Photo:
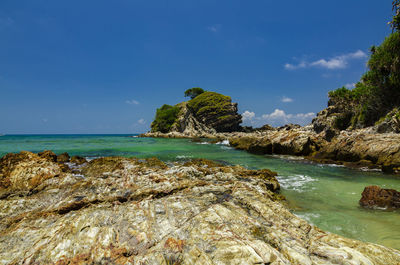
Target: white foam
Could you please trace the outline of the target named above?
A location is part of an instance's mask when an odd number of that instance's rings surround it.
[[[205,145],[210,144],[209,142],[208,142],[199,142],[195,144]]]
[[[301,218],[314,225],[313,221],[311,221],[319,218],[320,218],[320,214],[314,213],[295,213],[296,216]]]
[[[278,181],[283,188],[289,190],[291,190],[299,192],[303,192],[307,190],[311,190],[315,189],[314,187],[310,188],[311,187],[304,187],[308,184],[317,180],[309,176],[305,175],[295,175],[293,176],[277,176]]]
[[[184,159],[193,158],[193,156],[189,155],[179,155],[175,158],[180,159]]]
[[[218,142],[215,144],[222,145],[228,145],[229,146],[230,145],[229,140],[225,139],[225,140]]]

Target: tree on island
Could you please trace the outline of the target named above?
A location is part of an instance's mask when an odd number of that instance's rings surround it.
[[[205,92],[203,89],[198,87],[194,87],[194,88],[189,89],[185,91],[185,97],[191,97],[189,98],[193,99],[199,95]]]

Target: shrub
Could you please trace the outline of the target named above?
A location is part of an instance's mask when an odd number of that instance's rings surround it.
[[[165,133],[169,132],[169,131],[176,120],[177,119],[180,108],[176,106],[173,106],[165,104],[162,107],[157,109],[155,118],[151,125],[151,128],[153,132],[159,131],[160,132]]]
[[[192,109],[196,116],[201,115],[206,113],[214,115],[217,114],[225,114],[229,109],[231,105],[231,98],[215,92],[205,92],[200,95],[196,97],[188,102],[188,107]]]
[[[352,114],[351,123],[354,128],[370,126],[375,124],[382,117],[383,117],[395,107],[400,106],[400,32],[394,32],[388,36],[380,46],[373,46],[371,49],[371,55],[367,65],[369,69],[362,77],[360,82],[357,83],[355,88],[350,90],[343,87],[329,93],[329,105],[339,104],[344,112],[351,110]],[[337,120],[337,126],[341,127],[345,126],[347,119],[347,114]]]
[[[199,95],[205,92],[202,88],[194,87],[196,88],[192,88],[185,91],[185,97],[191,97],[191,99],[193,99]]]

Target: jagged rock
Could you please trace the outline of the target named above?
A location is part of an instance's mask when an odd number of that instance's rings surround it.
[[[172,126],[171,129],[172,132],[179,132],[188,135],[192,135],[208,133],[212,134],[213,133],[217,133],[215,129],[210,127],[203,123],[199,122],[192,112],[187,106],[187,102],[183,102],[178,105],[180,107],[180,111],[177,119]]]
[[[373,208],[377,207],[393,209],[394,208],[400,208],[400,192],[393,189],[383,189],[377,186],[367,186],[362,193],[362,197],[359,202],[361,206],[368,208]]]
[[[78,165],[81,165],[87,162],[87,161],[84,157],[78,156],[72,156],[70,160],[71,163],[74,163]]]
[[[47,159],[48,151],[45,159],[36,154],[29,152],[23,151],[17,154],[9,153],[0,159],[0,197],[8,196],[10,194],[28,193],[35,189],[48,179],[53,178],[61,174],[61,169],[58,164]]]
[[[374,126],[374,130],[378,133],[400,133],[400,109],[399,111],[397,107],[390,112],[379,122]]]
[[[210,92],[208,91],[201,94],[188,102],[188,107],[193,113],[197,120],[218,132],[225,132],[240,131],[240,124],[242,121],[241,115],[237,113],[238,109],[237,107],[237,103],[232,103],[230,97],[214,92]]]
[[[356,162],[362,160],[368,160],[378,165],[395,168],[400,166],[400,134],[382,134],[370,133],[365,129],[357,130],[351,132],[343,131],[328,144],[323,145],[323,146],[319,152],[315,154],[315,157],[340,161]]]
[[[45,188],[29,196],[10,196],[0,200],[0,263],[5,264],[172,264],[176,262],[182,264],[383,264],[400,264],[400,252],[390,248],[349,239],[322,231],[289,212],[280,202],[282,197],[272,191],[280,189],[273,172],[266,170],[248,170],[239,166],[226,166],[205,160],[197,160],[180,164],[167,165],[156,159],[140,159],[112,157],[93,160],[86,164],[82,170],[82,176],[68,173],[47,180]],[[16,163],[30,163],[23,160]]]
[[[53,162],[57,162],[57,155],[53,152],[49,150],[44,150],[43,152],[39,152],[38,154],[39,156],[44,158],[48,160]]]
[[[57,156],[57,161],[58,163],[62,163],[69,162],[70,160],[70,158],[69,154],[65,152],[66,153],[63,153]]]

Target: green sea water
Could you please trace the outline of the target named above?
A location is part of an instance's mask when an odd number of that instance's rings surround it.
[[[71,155],[78,155],[90,158],[105,156],[117,156],[156,157],[165,161],[180,161],[195,158],[205,158],[219,161],[230,164],[239,164],[251,169],[258,169],[267,168],[277,172],[283,195],[286,196],[293,213],[303,218],[322,229],[348,237],[400,249],[400,211],[370,210],[361,208],[358,204],[362,192],[365,186],[373,185],[400,190],[400,177],[388,175],[377,172],[354,170],[336,166],[315,164],[299,158],[255,155],[242,151],[236,150],[223,144],[213,144],[206,142],[193,142],[187,139],[170,139],[134,138],[128,135],[6,135],[0,137],[0,157],[10,152],[18,152],[22,150],[37,152],[47,149],[58,153],[67,152]]]

